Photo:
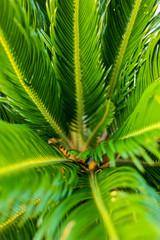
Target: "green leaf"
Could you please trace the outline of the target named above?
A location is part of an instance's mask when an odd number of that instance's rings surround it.
[[[67,115],[67,120],[72,124],[72,129],[77,132],[76,141],[77,147],[82,149],[83,142],[82,135],[84,131],[84,123],[88,122],[92,117],[92,115],[105,100],[104,76],[103,69],[100,59],[100,46],[98,42],[98,24],[97,3],[93,0],[89,1],[70,0],[68,1],[64,0],[62,5],[62,1],[50,2],[50,8],[51,30],[50,34],[53,46],[55,51],[54,64],[57,79],[58,79],[62,88],[62,93],[64,97],[64,109]]]
[[[0,232],[0,236],[2,240],[6,240],[8,239],[12,240],[16,239],[17,240],[28,239],[33,239],[34,236],[37,230],[37,225],[36,227],[37,222],[35,221],[38,219],[31,219],[27,221],[26,222],[23,226],[22,226],[16,223],[16,222],[12,225],[13,224],[9,225],[8,223],[8,227],[4,230],[3,228],[3,232]]]
[[[147,30],[145,39],[143,40],[141,45],[140,48],[142,52],[141,57],[140,55],[139,63],[135,68],[135,69],[132,74],[126,69],[126,71],[123,77],[127,79],[121,80],[123,83],[122,92],[118,93],[115,100],[114,101],[117,106],[118,107],[122,107],[122,104],[123,105],[127,106],[121,110],[117,115],[117,118],[119,126],[118,127],[123,124],[123,123],[132,112],[139,101],[143,93],[148,86],[155,81],[159,80],[160,75],[159,58],[160,54],[159,47],[160,37],[159,26],[158,28],[159,22],[159,17],[155,16],[150,23]],[[130,83],[126,84],[130,79],[131,79]],[[130,67],[127,66],[129,71]],[[129,80],[128,76],[129,74],[130,78]],[[125,90],[128,89],[128,91]]]
[[[26,12],[26,17],[28,21],[28,25],[32,26],[32,28],[36,30],[37,28],[41,29],[46,29],[47,27],[47,22],[44,14],[39,5],[37,0],[19,0],[19,3],[23,10],[24,11]],[[45,1],[41,0],[42,5],[44,4],[45,6]],[[42,9],[44,9],[43,7]]]
[[[34,240],[47,239],[66,239],[70,240],[75,239],[85,239],[90,240],[95,238],[95,236],[101,239],[122,239],[126,240],[135,239],[154,239],[160,237],[159,224],[159,195],[148,185],[146,183],[139,173],[132,168],[127,167],[116,168],[106,169],[96,174],[91,173],[91,177],[83,177],[80,181],[80,187],[84,190],[80,189],[67,199],[66,199],[58,206],[45,216],[44,222],[35,236]],[[53,224],[54,219],[57,221]],[[145,232],[141,230],[145,228]],[[67,218],[65,216],[67,212]]]
[[[141,97],[139,102],[133,112],[129,117],[124,124],[118,131],[115,135],[114,137],[115,139],[119,138],[124,139],[129,138],[133,136],[137,136],[149,131],[160,128],[160,85],[159,81],[152,83],[145,91]]]
[[[28,218],[43,212],[50,204],[55,204],[66,196],[70,195],[77,181],[77,174],[79,171],[77,166],[70,160],[66,160],[65,156],[57,149],[50,146],[39,138],[36,134],[29,129],[19,125],[15,126],[1,121],[0,126],[1,143],[0,141],[0,156],[1,160],[0,165],[0,180],[1,184],[0,195],[0,214],[1,218],[0,227],[0,231],[3,231],[8,225],[13,224],[17,221],[26,221]]]
[[[145,132],[139,135],[131,136],[128,138],[122,138],[114,139],[114,135],[111,139],[107,141],[102,141],[96,148],[92,149],[90,149],[80,155],[80,158],[85,160],[87,157],[94,160],[100,165],[100,161],[103,163],[102,167],[109,166],[114,166],[119,163],[119,158],[121,161],[121,165],[126,165],[126,161],[125,160],[131,161],[132,160],[135,165],[140,171],[144,172],[144,168],[143,166],[145,161],[150,165],[156,166],[154,161],[152,160],[156,160],[159,164],[160,157],[159,144],[159,129],[155,130],[153,130]]]
[[[108,23],[104,37],[104,55],[106,59],[106,66],[113,64],[113,69],[109,79],[109,83],[108,96],[112,97],[116,85],[119,89],[121,85],[119,81],[119,77],[122,70],[127,62],[136,52],[139,44],[144,35],[144,31],[149,21],[153,15],[156,9],[152,9],[156,3],[156,0],[152,1],[148,0],[134,0],[136,1],[130,1],[129,5],[127,1],[121,1],[116,6],[116,1],[111,1],[110,5],[108,9],[110,10],[108,18]],[[136,53],[135,62],[138,56]],[[111,36],[108,39],[107,36]],[[113,57],[111,55],[113,51]]]
[[[68,143],[65,131],[66,127],[65,118],[62,111],[62,101],[60,97],[60,89],[55,77],[54,72],[50,63],[49,58],[35,32],[31,30],[25,20],[26,14],[17,6],[19,5],[12,1],[7,2],[3,0],[0,3],[0,12],[1,16],[0,23],[0,41],[2,50],[0,53],[1,58],[0,69],[3,76],[0,80],[0,85],[1,91],[5,93],[10,101],[10,105],[29,122],[32,127],[38,126],[39,129],[45,129],[46,132],[50,132],[52,136],[56,134],[63,140]],[[12,34],[10,34],[10,28],[12,28]]]

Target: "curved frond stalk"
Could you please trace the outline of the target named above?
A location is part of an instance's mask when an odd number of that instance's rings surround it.
[[[102,199],[103,199],[100,193],[96,179],[96,176],[92,170],[91,172],[90,183],[94,199],[97,207],[103,220],[103,222],[106,228],[107,234],[108,232],[109,238],[111,240],[119,240],[119,238],[114,225],[111,218],[108,210],[107,210],[105,205]]]
[[[83,152],[87,150],[90,144],[97,135],[98,132],[99,134],[99,130],[104,126],[104,127],[108,127],[106,125],[109,125],[112,120],[110,122],[110,117],[111,119],[113,118],[113,114],[114,112],[112,108],[113,107],[111,102],[112,101],[108,100],[106,108],[104,114],[103,113],[102,117],[98,123],[97,120],[99,118],[96,118],[96,125],[94,129],[92,129],[92,133],[91,134],[87,140],[87,141],[83,149]],[[106,122],[108,119],[109,117],[109,122],[106,123],[108,124],[105,124],[105,120]],[[112,114],[111,115],[111,116],[108,115]],[[102,110],[104,110],[103,108]]]
[[[76,93],[77,110],[76,113],[76,120],[77,132],[78,136],[76,136],[77,148],[78,150],[82,149],[83,143],[82,135],[83,131],[83,118],[84,114],[83,97],[83,92],[82,85],[80,59],[80,55],[79,50],[80,52],[79,35],[79,0],[74,0],[75,11],[74,14],[74,42],[75,48],[74,53],[75,71],[75,75]]]
[[[8,57],[15,72],[19,80],[19,81],[26,92],[32,100],[39,110],[46,120],[50,125],[58,134],[68,145],[70,144],[68,139],[60,127],[50,114],[47,110],[45,106],[42,102],[38,97],[38,96],[34,90],[28,87],[24,80],[24,78],[21,72],[12,52],[11,51],[6,39],[5,38],[1,29],[0,30],[0,42],[2,45]]]
[[[51,157],[42,157],[40,156],[36,158],[29,158],[22,162],[23,163],[10,164],[9,166],[5,166],[0,168],[0,177],[9,173],[12,173],[24,169],[32,168],[37,167],[48,165],[50,165],[56,162],[56,163],[60,163],[66,161],[66,163],[73,162],[65,159],[65,158],[61,160],[57,160],[57,157],[49,156]]]
[[[112,73],[110,79],[110,83],[107,95],[111,98],[113,93],[113,91],[115,87],[117,79],[118,79],[121,68],[122,63],[126,50],[128,44],[132,31],[140,6],[141,2],[141,0],[136,0],[135,3],[131,16],[129,20],[129,24],[128,25],[125,34],[123,35],[123,39],[117,56],[115,62]]]

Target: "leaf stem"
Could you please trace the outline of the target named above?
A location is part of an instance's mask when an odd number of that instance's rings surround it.
[[[75,9],[74,16],[74,40],[75,50],[74,55],[75,69],[75,73],[76,91],[77,111],[77,117],[76,115],[77,123],[77,136],[76,142],[77,140],[77,147],[79,151],[82,148],[83,144],[82,134],[83,130],[83,94],[81,78],[81,74],[80,59],[79,50],[80,46],[79,39],[79,0],[74,0]]]
[[[105,226],[110,240],[119,240],[119,238],[116,231],[109,213],[103,201],[97,184],[95,175],[93,171],[90,171],[91,176],[90,179],[90,183],[93,195],[95,202],[103,220]]]
[[[107,105],[106,110],[104,114],[102,119],[101,120],[97,125],[96,127],[92,132],[85,145],[83,149],[83,152],[86,151],[91,141],[97,132],[100,128],[104,122],[108,114],[109,110],[109,108],[111,100],[109,98]]]

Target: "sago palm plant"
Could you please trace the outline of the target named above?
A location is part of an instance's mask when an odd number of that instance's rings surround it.
[[[160,239],[160,107],[160,16],[157,10],[159,3],[155,0],[23,0],[0,0],[0,154],[0,239],[13,240],[39,240],[43,239],[50,240],[147,240]]]

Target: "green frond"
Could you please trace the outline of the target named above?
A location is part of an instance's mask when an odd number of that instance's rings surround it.
[[[160,4],[158,0],[29,0],[0,0],[0,240],[95,240],[160,240],[160,82],[160,69],[159,65],[160,53],[160,12]]]
[[[78,167],[70,160],[66,160],[66,157],[57,149],[50,146],[39,138],[36,134],[29,129],[24,127],[25,126],[17,125],[17,126],[3,122],[1,122],[0,127],[1,142],[0,143],[0,156],[1,160],[0,165],[0,180],[1,184],[0,195],[1,195],[0,202],[0,231],[2,232],[8,225],[12,225],[19,221],[25,221],[31,217],[33,217],[46,210],[47,204],[55,204],[66,196],[71,194],[77,180]]]
[[[114,101],[117,106],[119,106],[126,105],[122,109],[117,115],[117,120],[119,124],[119,126],[123,124],[123,123],[132,112],[140,99],[143,93],[148,86],[155,81],[159,80],[160,76],[159,58],[160,54],[159,47],[160,40],[159,21],[159,17],[155,16],[148,27],[146,36],[142,43],[140,47],[141,50],[142,48],[142,53],[138,64],[132,74],[129,73],[131,72],[126,71],[124,76],[122,77],[126,78],[126,80],[122,80],[123,84],[122,91],[117,95],[115,100]],[[130,75],[131,79],[130,83],[126,84],[129,80],[127,76]],[[126,91],[126,90],[128,86],[129,91]]]
[[[125,30],[127,26],[128,20],[131,14],[133,5],[134,4],[134,0],[128,2],[128,1],[118,1],[114,0],[110,1],[106,11],[105,14],[103,27],[105,27],[106,26],[102,41],[102,54],[104,63],[107,69],[116,62],[115,61],[115,60],[122,41],[123,40],[122,36],[124,35]],[[103,0],[99,2],[102,2],[101,4],[102,6]],[[104,4],[107,2],[105,1],[104,0],[105,3]]]
[[[144,161],[145,161],[150,165],[154,165],[154,159],[156,159],[159,163],[160,157],[160,151],[158,143],[159,143],[159,129],[155,130],[152,129],[152,130],[144,132],[145,133],[138,135],[128,137],[130,138],[114,139],[114,137],[107,141],[102,141],[96,148],[92,149],[90,149],[80,155],[80,158],[84,160],[85,159],[87,158],[95,160],[100,166],[100,162],[103,162],[104,166],[108,166],[107,167],[116,165],[119,159],[123,159],[122,160],[123,165],[127,164],[125,160],[132,160],[135,165],[139,170],[143,172],[144,171],[143,162]],[[123,160],[124,158],[124,162],[123,164]]]
[[[37,230],[37,219],[31,219],[27,221],[26,221],[24,225],[22,226],[19,224],[15,223],[15,224],[8,227],[0,233],[1,239],[4,240],[22,240],[22,238],[25,239],[33,239],[34,236]]]
[[[156,81],[150,85],[145,91],[141,97],[140,100],[135,108],[133,112],[126,121],[120,129],[119,129],[114,138],[119,138],[124,139],[129,138],[133,136],[137,136],[149,131],[160,128],[160,81]]]
[[[65,134],[66,123],[64,114],[62,110],[62,101],[60,98],[60,88],[55,78],[55,74],[49,61],[49,58],[41,44],[36,33],[29,28],[25,21],[25,14],[21,11],[16,2],[11,1],[7,2],[2,0],[0,4],[1,17],[0,22],[0,41],[2,50],[0,54],[1,57],[0,70],[3,76],[0,80],[1,91],[7,95],[11,106],[28,121],[30,126],[45,130],[46,132],[50,132],[49,135],[52,136],[56,133],[63,141],[68,143],[68,140]],[[20,15],[15,16],[16,9]],[[10,33],[10,28],[12,28],[12,36]],[[27,30],[23,31],[25,27]],[[15,20],[16,16],[18,20]]]
[[[47,239],[66,239],[70,240],[75,239],[84,239],[89,240],[97,238],[114,240],[121,239],[127,240],[134,239],[155,239],[160,236],[159,227],[159,195],[148,185],[146,183],[137,171],[129,167],[120,167],[118,168],[112,168],[101,171],[96,174],[92,172],[90,177],[87,176],[80,179],[79,186],[83,187],[83,191],[80,189],[74,193],[67,199],[63,200],[61,204],[47,214],[42,225],[33,240]],[[55,218],[56,222],[52,225]],[[145,228],[145,232],[141,230]]]
[[[47,33],[49,32],[50,22],[48,17],[47,8],[47,1],[45,0],[33,0],[37,8],[42,12],[44,17],[43,20],[44,18],[43,22],[45,23],[45,27],[44,29]]]
[[[112,97],[115,86],[119,88],[121,84],[119,81],[119,77],[122,70],[129,59],[136,53],[135,62],[138,56],[136,52],[139,44],[144,36],[144,31],[154,13],[155,9],[153,10],[154,5],[156,4],[156,0],[154,1],[147,0],[140,1],[142,0],[136,0],[128,2],[129,1],[120,1],[117,5],[116,1],[111,1],[109,8],[108,6],[109,15],[107,19],[107,26],[106,31],[104,35],[103,46],[104,59],[105,65],[109,67],[109,66],[113,64],[113,69],[110,75],[109,81],[109,85],[108,96]]]
[[[66,1],[56,1],[54,4],[50,3],[50,13],[52,21],[51,24],[51,31],[50,33],[53,46],[56,53],[54,59],[56,76],[59,81],[62,88],[62,92],[64,97],[64,109],[68,117],[68,121],[72,123],[72,129],[77,132],[77,139],[78,149],[83,144],[82,135],[84,131],[84,123],[88,122],[92,117],[92,115],[105,100],[104,76],[103,69],[100,59],[100,47],[98,43],[98,22],[97,5],[96,1],[86,1],[72,0]]]
[[[19,3],[23,10],[24,11],[26,12],[26,19],[28,22],[28,26],[29,24],[32,28],[33,29],[47,29],[47,24],[46,19],[44,13],[41,9],[37,0],[19,0]],[[45,1],[41,0],[42,4],[44,4]]]

